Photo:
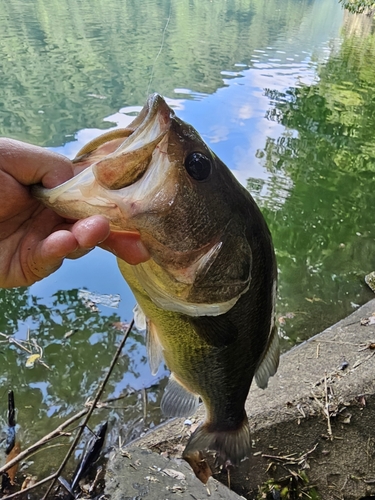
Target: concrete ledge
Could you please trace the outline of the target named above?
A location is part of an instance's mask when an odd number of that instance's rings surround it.
[[[149,450],[132,446],[121,452],[117,451],[107,464],[105,497],[114,500],[140,500],[144,498],[148,500],[195,500],[238,500],[242,498],[212,477],[205,485],[196,478],[191,468],[184,460],[171,460]]]
[[[321,499],[358,500],[365,497],[375,498],[375,325],[371,321],[360,321],[375,314],[375,300],[372,300],[345,319],[282,356],[278,373],[271,379],[268,389],[263,391],[253,385],[248,398],[246,408],[250,421],[254,446],[253,455],[243,462],[239,469],[224,473],[219,471],[214,475],[221,483],[227,483],[229,477],[231,489],[247,498],[256,498],[261,488],[265,499],[272,488],[289,488],[308,493],[314,489]],[[192,427],[184,425],[184,419],[176,419],[167,423],[131,444],[132,450],[143,449],[161,453],[163,460],[170,459],[168,468],[175,469],[175,458],[180,456],[193,426],[203,419],[203,410],[199,409],[194,417]],[[131,481],[131,467],[126,467],[126,460],[117,453],[110,465]],[[166,499],[171,497],[159,488],[157,496],[148,495],[147,499]],[[117,500],[137,496],[135,491],[132,496],[110,496]],[[206,498],[192,492],[187,498]],[[231,498],[227,489],[227,496],[211,496],[210,498]],[[185,498],[178,495],[172,498]]]

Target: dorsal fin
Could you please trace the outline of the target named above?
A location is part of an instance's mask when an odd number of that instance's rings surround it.
[[[198,395],[191,393],[181,385],[172,373],[167,384],[161,403],[161,409],[164,415],[170,417],[187,417],[194,414],[199,404],[199,399]]]
[[[262,360],[256,371],[255,376],[255,380],[258,386],[263,389],[267,387],[269,378],[275,374],[278,368],[280,352],[278,330],[275,324],[272,328],[269,343]]]

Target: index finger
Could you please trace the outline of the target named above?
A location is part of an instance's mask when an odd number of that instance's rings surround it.
[[[0,169],[14,177],[20,184],[27,185],[42,183],[45,187],[50,188],[54,187],[69,179],[73,176],[73,170],[71,161],[67,158],[44,148],[21,142],[16,140],[5,138],[0,138]]]
[[[108,237],[100,244],[101,247],[109,251],[121,259],[126,261],[128,263],[134,265],[144,262],[150,259],[150,254],[142,242],[139,233],[131,232],[116,232],[112,231]]]

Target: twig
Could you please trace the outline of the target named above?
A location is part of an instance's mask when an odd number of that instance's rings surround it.
[[[9,335],[3,334],[5,333],[0,332],[0,335],[6,338],[5,339],[5,340],[1,342],[7,342],[10,344],[14,344],[17,346],[22,350],[23,350],[29,354],[33,354],[31,353],[33,352],[28,349],[20,342],[13,337]]]
[[[312,338],[309,342],[328,343],[333,343],[337,345],[347,345],[360,346],[361,344],[350,342],[341,341],[335,340],[328,340],[316,339]]]
[[[16,457],[0,468],[0,474],[5,472],[14,465],[28,457],[36,451],[42,446],[54,438],[60,436],[63,430],[72,423],[88,413],[89,409],[85,408],[78,413],[73,416],[55,429],[55,430],[48,434],[25,450],[19,453]]]
[[[128,336],[134,324],[134,318],[130,323],[116,352],[112,360],[111,364],[105,377],[97,391],[96,395],[92,403],[91,407],[88,411],[78,431],[76,436],[71,445],[70,448],[45,494],[42,500],[46,500],[49,494],[53,488],[56,482],[57,477],[60,476],[71,455],[76,447],[87,424],[102,394],[111,374],[124,346]]]
[[[358,360],[353,366],[352,371],[356,369],[359,366],[367,361],[372,357],[375,355],[375,351],[372,352],[372,353],[367,356],[367,357],[362,360]]]
[[[125,394],[122,394],[122,395],[106,399],[105,401],[101,402],[98,401],[96,407],[100,409],[101,408],[107,408],[111,409],[116,407],[111,406],[108,404],[118,400],[127,398],[128,396],[133,394],[137,392],[138,391],[129,391]],[[91,403],[89,399],[85,404],[85,406],[90,407]]]
[[[143,411],[143,421],[144,425],[146,425],[147,415],[147,401],[148,403],[147,397],[147,393],[145,388],[142,388],[142,393]]]
[[[292,465],[296,465],[297,464],[299,465],[305,461],[307,457],[315,451],[318,445],[318,443],[316,443],[314,447],[298,457],[293,458],[293,455],[297,455],[294,453],[287,455],[283,455],[279,456],[263,454],[262,455],[263,458],[268,458],[277,460],[287,462]]]
[[[103,467],[101,466],[99,466],[96,472],[96,474],[92,484],[91,485],[89,489],[89,493],[92,493],[94,490],[97,484],[101,474],[103,470]]]
[[[297,461],[297,459],[293,458],[293,455],[296,455],[296,453],[291,453],[293,454],[277,456],[274,455],[262,454],[262,457],[265,458],[276,459],[282,461],[291,461],[289,460]]]
[[[325,373],[324,382],[325,401],[325,405],[323,405],[318,399],[314,393],[312,391],[312,395],[317,404],[321,407],[323,413],[327,420],[327,432],[331,441],[333,438],[332,429],[330,419],[329,405],[328,398],[327,376]]]
[[[54,438],[62,436],[66,436],[67,434],[62,432],[64,429],[77,420],[78,420],[88,412],[91,406],[91,403],[86,403],[87,407],[71,417],[66,421],[41,439],[23,451],[19,453],[16,457],[0,468],[0,474],[5,472],[14,465],[23,460],[30,457],[44,445]],[[102,408],[106,408],[108,403],[127,397],[128,394],[121,396],[107,399],[101,403],[98,402],[96,406],[98,409]],[[113,408],[111,405],[109,408]]]
[[[2,497],[1,500],[9,500],[15,498],[16,498],[45,483],[55,478],[56,478],[56,473],[55,473],[43,479],[29,487],[26,488],[20,491],[14,493],[5,497]]]
[[[332,430],[331,426],[329,409],[328,394],[327,381],[327,377],[325,373],[324,383],[325,381],[325,412],[327,420],[327,428],[328,434],[331,440],[332,440]]]

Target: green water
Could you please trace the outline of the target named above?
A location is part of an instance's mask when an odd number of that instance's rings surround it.
[[[364,23],[345,18],[340,6],[333,0],[285,0],[281,9],[278,0],[216,0],[212,2],[197,0],[146,0],[34,1],[0,0],[0,134],[48,147],[70,156],[102,130],[127,124],[144,103],[148,93],[156,91],[166,96],[181,118],[194,125],[206,141],[254,195],[262,209],[273,234],[280,272],[278,314],[284,349],[334,323],[372,297],[362,278],[375,268],[375,97],[375,34],[368,18]],[[0,458],[2,462],[1,428],[5,434],[7,390],[14,389],[18,413],[19,434],[24,448],[81,409],[88,397],[92,397],[112,358],[122,334],[115,326],[131,319],[134,300],[118,272],[113,257],[97,249],[82,260],[66,263],[56,274],[28,289],[0,291],[0,332],[22,341],[29,335],[43,350],[43,359],[50,369],[39,364],[26,369],[28,354],[9,342],[0,343]],[[102,411],[97,420],[109,415],[111,443],[120,435],[125,442],[160,422],[159,402],[168,371],[162,369],[155,378],[150,375],[142,335],[133,333],[109,382],[105,398],[133,393],[116,404],[117,408]],[[97,312],[85,307],[77,291],[84,288],[102,294],[120,294],[121,300],[118,309],[99,304]],[[62,458],[58,448],[47,460],[39,460],[37,467],[47,474]]]

